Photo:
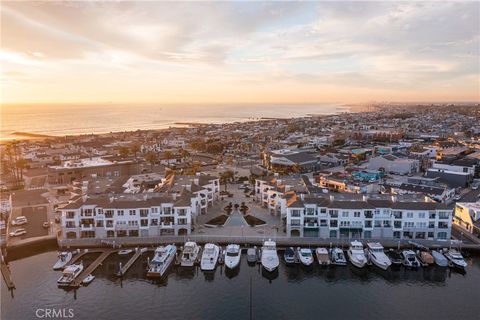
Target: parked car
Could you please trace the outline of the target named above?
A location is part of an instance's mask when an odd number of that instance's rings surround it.
[[[26,217],[24,216],[20,216],[15,218],[14,218],[11,223],[14,226],[18,226],[23,225],[27,223],[28,223],[28,221]]]
[[[462,196],[458,195],[454,197],[455,202],[456,201],[460,201],[461,199],[461,197]]]
[[[17,229],[9,233],[9,234],[11,237],[15,237],[20,236],[26,234],[26,230],[22,228],[18,229]]]

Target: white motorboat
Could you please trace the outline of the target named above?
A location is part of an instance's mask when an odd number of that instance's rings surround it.
[[[445,255],[448,260],[450,261],[450,265],[457,268],[464,269],[467,267],[467,264],[463,257],[459,251],[455,249],[449,249],[451,250],[447,251]]]
[[[211,243],[207,243],[204,248],[201,260],[201,265],[200,263],[201,270],[209,271],[210,270],[214,270],[216,266],[218,259],[220,251],[220,248],[216,245]]]
[[[413,268],[417,268],[420,266],[420,262],[418,260],[414,251],[410,250],[403,250],[402,253],[403,261],[403,265],[408,268],[408,267]]]
[[[334,248],[332,249],[331,250],[331,260],[333,265],[339,265],[343,266],[347,264],[346,258],[344,253],[342,249],[338,248]]]
[[[173,245],[161,246],[157,247],[155,251],[154,256],[149,264],[149,268],[147,272],[147,277],[162,277],[171,264],[174,259],[175,259],[177,250],[175,245],[171,244]]]
[[[434,257],[435,264],[441,267],[447,267],[448,265],[448,259],[440,252],[436,250],[432,250],[431,255],[432,253],[433,259]]]
[[[200,249],[200,248],[195,242],[189,241],[185,243],[182,254],[181,259],[180,265],[184,267],[190,267],[194,265],[198,256]]]
[[[316,249],[315,252],[319,266],[327,266],[331,264],[330,256],[327,249],[322,247],[320,247]]]
[[[383,246],[379,243],[377,242],[375,243],[367,243],[367,251],[368,257],[373,264],[380,268],[384,270],[388,269],[392,263],[388,256],[385,254]]]
[[[236,244],[231,244],[226,247],[224,255],[224,262],[226,267],[232,269],[236,268],[239,265],[241,257],[241,253],[240,246]]]
[[[253,247],[255,248],[248,248],[247,251],[247,262],[250,264],[256,263],[257,261],[257,247]]]
[[[62,269],[71,261],[72,257],[72,252],[65,251],[63,252],[59,252],[57,262],[54,264],[53,269],[54,270],[60,270]]]
[[[74,280],[74,279],[80,275],[84,268],[82,263],[78,264],[67,265],[63,271],[62,275],[57,281],[58,285],[61,286],[67,286],[71,284]]]
[[[89,274],[88,276],[87,274],[87,278],[86,276],[84,280],[83,278],[82,285],[85,285],[83,286],[90,284],[95,278],[96,277],[91,274]]]
[[[361,242],[355,240],[351,242],[350,248],[348,249],[347,254],[351,263],[355,266],[359,268],[363,268],[366,264],[367,263],[367,259],[364,252],[363,246]]]
[[[118,255],[127,255],[133,252],[133,250],[131,249],[123,249],[119,251],[118,250]]]
[[[261,252],[261,263],[265,270],[272,272],[278,268],[279,264],[279,259],[277,253],[276,247],[276,243],[270,239],[266,241],[263,244]]]
[[[314,260],[311,249],[305,248],[297,248],[297,250],[299,258],[300,261],[303,265],[308,266],[312,265]]]

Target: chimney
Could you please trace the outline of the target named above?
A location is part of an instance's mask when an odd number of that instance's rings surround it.
[[[393,203],[397,202],[397,196],[396,195],[392,195],[391,198],[392,202],[395,202]]]
[[[330,194],[330,202],[333,202],[334,200],[334,195],[332,194]]]
[[[87,194],[83,194],[82,197],[82,202],[86,202],[87,198],[88,200],[88,195]]]
[[[368,200],[368,195],[364,194],[362,197],[364,203],[365,202]]]

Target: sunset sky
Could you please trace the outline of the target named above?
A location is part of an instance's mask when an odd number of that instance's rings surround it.
[[[299,3],[245,2],[198,3],[126,2],[9,2],[1,1],[1,102],[6,103],[85,102],[194,103],[272,103],[361,102],[374,100],[407,101],[471,101],[480,99],[480,32],[480,2],[425,3],[391,2],[350,3],[342,2]]]

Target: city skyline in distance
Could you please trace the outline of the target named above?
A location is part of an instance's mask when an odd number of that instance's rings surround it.
[[[2,35],[0,58],[1,63],[2,103],[210,103],[351,103],[375,100],[402,101],[476,101],[480,100],[479,63],[479,2],[427,3],[395,2],[348,3],[344,2],[296,3],[173,3],[151,2],[132,3],[34,2],[3,2],[1,7]]]

